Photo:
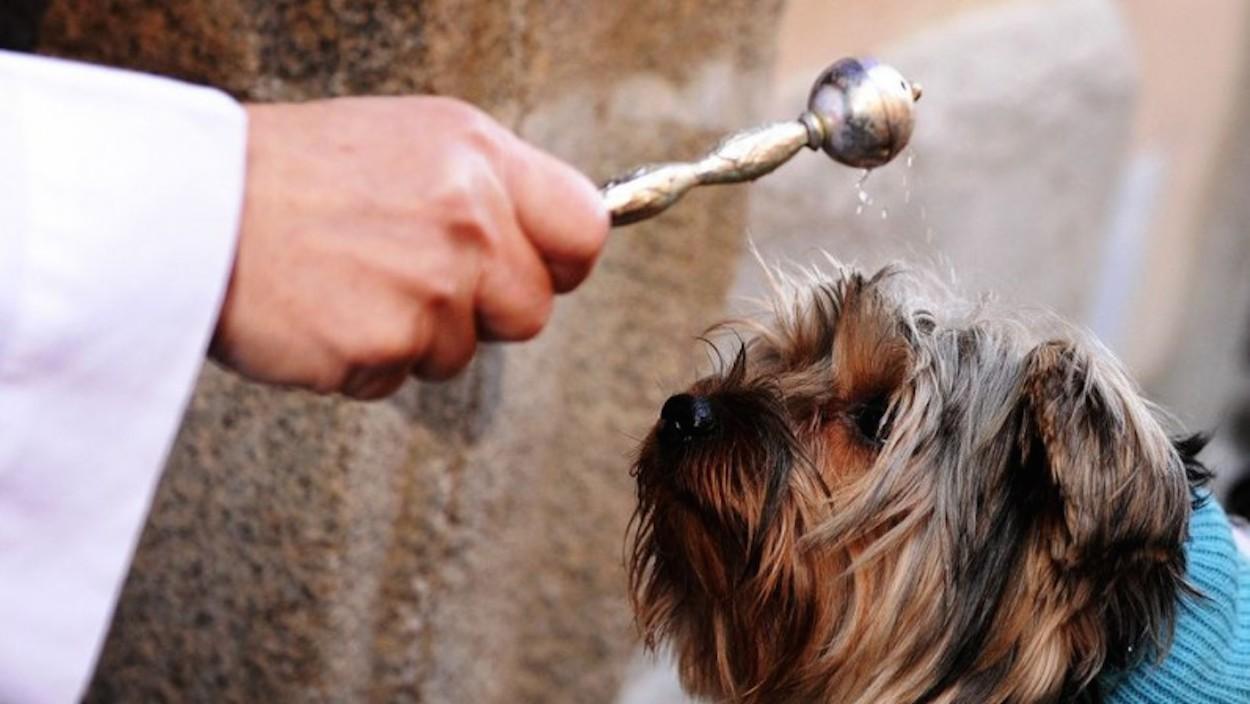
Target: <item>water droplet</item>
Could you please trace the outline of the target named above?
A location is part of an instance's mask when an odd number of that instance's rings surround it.
[[[864,186],[872,171],[871,169],[864,169],[856,182],[856,195],[858,202],[856,210],[856,215],[861,215],[865,207],[873,204],[873,199],[865,189]]]
[[[888,217],[888,209],[883,207],[881,211],[881,219],[885,221]]]
[[[909,151],[907,156],[906,165],[909,169],[913,166],[914,160],[914,152]]]

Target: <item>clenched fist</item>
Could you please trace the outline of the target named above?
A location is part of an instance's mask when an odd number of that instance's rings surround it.
[[[411,374],[440,380],[458,373],[472,358],[478,341],[518,341],[536,336],[549,318],[554,294],[572,290],[587,276],[603,245],[609,220],[596,188],[576,170],[517,138],[483,113],[457,100],[433,97],[353,98],[292,105],[250,106],[247,186],[235,265],[212,345],[212,356],[251,379],[368,399],[389,395]]]

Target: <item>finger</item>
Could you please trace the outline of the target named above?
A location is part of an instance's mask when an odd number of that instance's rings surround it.
[[[546,324],[553,304],[554,284],[551,274],[530,241],[523,233],[509,213],[497,218],[496,226],[501,230],[494,239],[496,243],[494,254],[485,263],[479,283],[475,303],[478,332],[482,339],[494,341],[519,341],[534,338]]]
[[[603,247],[608,229],[608,215],[599,191],[585,176],[571,166],[513,136],[515,148],[508,150],[503,169],[505,182],[515,208],[516,217],[523,231],[538,251],[540,257],[550,270],[555,290],[562,293],[571,290],[581,283],[590,272]]]
[[[484,272],[477,305],[477,329],[482,340],[489,341],[523,341],[536,337],[546,325],[552,311],[554,294],[552,278],[533,250],[526,245],[514,254],[490,267]]]
[[[420,378],[439,381],[452,378],[467,366],[476,351],[477,341],[474,316],[470,302],[466,300],[464,305],[454,302],[448,303],[434,318],[433,336],[423,355],[414,364],[412,374]]]
[[[410,364],[404,363],[382,367],[357,369],[352,371],[344,382],[341,391],[344,395],[359,400],[376,400],[389,396],[398,390],[410,376]]]

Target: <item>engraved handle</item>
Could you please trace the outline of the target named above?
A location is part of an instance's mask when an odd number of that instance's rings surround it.
[[[731,183],[753,180],[772,171],[787,161],[804,146],[813,146],[811,131],[804,121],[797,120],[762,126],[731,135],[700,160],[693,162],[673,162],[643,166],[604,185],[600,191],[610,212],[612,226],[621,226],[649,218],[665,210],[692,188],[701,185]]]

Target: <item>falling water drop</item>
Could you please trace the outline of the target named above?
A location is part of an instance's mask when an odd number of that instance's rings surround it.
[[[864,169],[861,174],[856,183],[856,194],[858,202],[856,210],[856,215],[862,215],[865,206],[872,204],[872,199],[865,189],[864,186],[866,182],[871,174],[871,169]]]
[[[906,162],[906,168],[903,172],[902,183],[904,191],[904,204],[910,204],[912,195],[911,188],[911,173],[914,161],[914,151],[908,150]]]
[[[856,215],[861,215],[866,205],[871,204],[871,199],[868,193],[860,187],[857,193],[857,198],[858,202],[856,210]]]

